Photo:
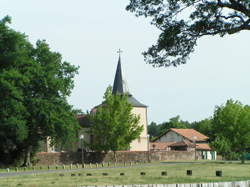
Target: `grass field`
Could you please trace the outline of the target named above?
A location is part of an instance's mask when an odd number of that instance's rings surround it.
[[[23,187],[21,186],[30,187],[68,187],[90,185],[133,184],[153,184],[176,183],[193,183],[202,182],[225,181],[229,181],[250,180],[250,163],[242,164],[236,162],[232,163],[220,163],[205,162],[201,163],[194,163],[184,164],[170,163],[172,164],[157,163],[150,165],[143,165],[126,168],[88,168],[76,171],[52,173],[46,174],[34,174],[9,177],[0,177],[0,187]],[[215,177],[215,170],[221,170],[223,177]],[[192,170],[193,174],[192,176],[186,176],[186,170]],[[162,171],[167,171],[167,176],[161,176]],[[141,172],[145,172],[144,176],[139,175]],[[91,173],[93,176],[87,176],[87,173]],[[108,176],[103,176],[103,173],[108,173]],[[124,176],[120,176],[120,173],[124,173]],[[65,176],[58,176],[63,173]],[[75,176],[71,176],[71,174],[75,174]]]

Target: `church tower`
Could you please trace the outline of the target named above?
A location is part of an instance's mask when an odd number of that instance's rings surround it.
[[[143,126],[143,130],[140,135],[139,138],[131,142],[130,146],[130,150],[133,151],[148,151],[148,145],[147,126],[147,106],[141,103],[136,99],[135,99],[131,93],[129,93],[125,86],[124,81],[122,77],[121,60],[120,54],[119,57],[116,71],[115,78],[114,80],[112,93],[115,94],[128,94],[128,104],[129,102],[132,106],[133,107],[132,112],[134,114],[137,116],[141,116],[140,117],[139,125],[142,125]]]

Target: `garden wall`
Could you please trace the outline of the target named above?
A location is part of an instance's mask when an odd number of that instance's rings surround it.
[[[149,159],[152,161],[176,160],[194,160],[195,156],[195,155],[194,151],[160,151],[152,152],[149,154],[145,151],[120,151],[118,152],[117,153],[117,162],[145,162]],[[36,159],[37,165],[51,165],[70,164],[74,164],[81,163],[82,156],[81,152],[59,152],[51,153],[41,152],[36,155]],[[110,152],[105,155],[101,155],[96,153],[90,152],[86,153],[86,151],[83,155],[84,161],[86,163],[91,163],[110,162],[114,162],[114,156],[112,152]]]

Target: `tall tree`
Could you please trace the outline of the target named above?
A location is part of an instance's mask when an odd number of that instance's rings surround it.
[[[73,140],[76,136],[76,132],[78,128],[78,124],[75,118],[75,113],[71,106],[68,104],[66,99],[70,94],[73,87],[73,80],[78,68],[72,65],[67,62],[63,62],[60,54],[55,52],[50,51],[48,44],[44,41],[37,41],[35,47],[30,43],[25,35],[15,31],[6,25],[11,22],[9,17],[5,17],[0,23],[0,115],[0,160],[6,163],[12,163],[23,158],[24,160],[24,165],[29,165],[31,157],[39,147],[39,142],[44,141],[49,136],[52,144],[59,142],[63,143]]]
[[[215,35],[223,36],[227,34],[234,34],[244,30],[250,30],[250,0],[211,0],[207,1],[201,0],[130,0],[130,4],[127,6],[127,10],[134,12],[136,16],[152,17],[151,24],[155,25],[161,32],[161,33],[156,44],[151,46],[147,51],[143,53],[146,61],[156,67],[165,66],[175,66],[186,63],[189,56],[193,51],[198,39],[204,36]]]
[[[160,125],[160,134],[165,133],[168,129],[173,128],[187,128],[189,123],[187,121],[183,121],[181,120],[179,115],[178,114],[177,116],[170,118],[168,122],[164,122],[161,124]]]
[[[139,124],[139,116],[132,114],[132,106],[127,102],[128,96],[121,94],[117,94],[113,95],[111,86],[107,88],[107,89],[104,95],[104,101],[101,105],[96,107],[94,111],[88,114],[88,119],[91,125],[89,132],[93,137],[93,142],[87,145],[91,148],[90,149],[94,150],[98,152],[103,152],[107,153],[109,151],[113,151],[115,160],[116,160],[116,151],[121,150],[127,150],[131,142],[137,138],[138,138],[144,127]]]
[[[231,154],[231,153],[240,155],[243,163],[244,161],[244,155],[246,151],[250,148],[250,106],[243,105],[238,101],[228,100],[225,105],[220,106],[216,107],[212,121],[212,129],[214,133],[214,140],[212,144],[218,151],[224,154]]]
[[[150,139],[152,140],[158,136],[160,135],[160,125],[158,125],[154,122],[151,122],[148,126],[148,134],[150,135]]]

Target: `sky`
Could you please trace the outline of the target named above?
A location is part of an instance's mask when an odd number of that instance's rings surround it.
[[[107,87],[113,84],[118,58],[118,52],[119,47],[123,52],[121,57],[123,76],[130,91],[137,100],[148,106],[148,123],[153,122],[161,123],[179,115],[182,120],[193,121],[198,121],[212,116],[215,107],[223,104],[229,99],[239,100],[244,104],[250,105],[250,32],[242,32],[238,34],[222,38],[218,37],[207,37],[200,39],[194,53],[190,57],[187,64],[176,67],[160,68],[154,68],[150,65],[145,63],[141,53],[154,44],[157,39],[159,32],[154,26],[150,25],[150,19],[136,17],[124,9],[130,0],[110,0],[106,1],[94,0],[89,1],[85,0],[45,0],[41,1],[27,0],[20,1],[16,0],[0,0],[0,19],[7,15],[12,16],[12,23],[10,27],[27,35],[30,41],[34,44],[39,39],[45,39],[50,46],[51,50],[61,53],[64,60],[80,67],[79,72],[75,79],[75,87],[69,99],[69,103],[85,112],[103,101],[103,95]]]

